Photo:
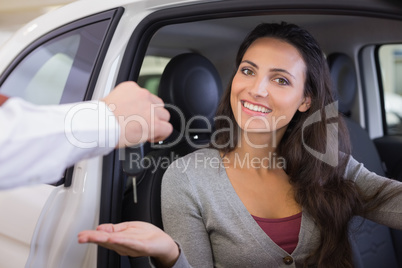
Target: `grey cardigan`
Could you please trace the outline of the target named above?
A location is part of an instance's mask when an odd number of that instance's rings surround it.
[[[221,158],[218,151],[213,149],[202,149],[188,155],[173,162],[166,172],[162,182],[162,214],[164,229],[181,246],[181,253],[174,267],[301,267],[309,253],[318,246],[319,232],[312,219],[307,213],[303,211],[298,245],[291,255],[287,253],[270,239],[248,212],[233,188],[222,165]],[[371,192],[386,179],[370,172],[350,157],[345,177],[355,181],[364,192]],[[367,217],[372,220],[395,228],[402,229],[402,196],[399,196]],[[389,187],[402,184],[394,181]]]

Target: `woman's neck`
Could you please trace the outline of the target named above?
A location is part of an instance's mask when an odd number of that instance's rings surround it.
[[[239,141],[236,148],[225,156],[230,160],[230,163],[236,163],[238,162],[243,163],[243,166],[250,167],[257,166],[265,167],[269,169],[278,168],[283,168],[283,164],[280,158],[276,153],[277,146],[278,146],[283,136],[286,129],[270,133],[259,133],[241,132]],[[245,162],[248,165],[244,165]]]
[[[239,142],[235,150],[241,153],[247,153],[252,155],[256,157],[265,157],[269,154],[275,153],[278,146],[287,128],[283,128],[276,131],[271,132],[267,133],[250,132],[240,131],[240,137]]]

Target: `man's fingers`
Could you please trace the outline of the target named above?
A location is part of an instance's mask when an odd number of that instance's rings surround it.
[[[163,104],[164,102],[163,103],[162,99],[155,95],[151,93],[150,95],[150,99],[152,103],[157,104]]]
[[[165,139],[171,134],[173,130],[173,126],[168,122],[164,121],[159,121],[155,126],[154,133],[149,137],[148,141],[152,142],[156,142],[161,141]]]
[[[157,96],[152,94],[145,89],[141,88],[134,82],[126,82],[118,85],[109,95],[104,98],[105,104],[114,104],[115,108],[113,112],[117,119],[120,127],[120,135],[117,147],[129,146],[147,141],[159,140],[158,141],[165,139],[173,130],[172,126],[168,123],[170,116],[168,110],[164,108],[164,103],[162,99]]]
[[[169,114],[168,110],[163,107],[159,107],[155,109],[155,116],[161,120],[168,121],[169,121],[170,117],[170,112]]]

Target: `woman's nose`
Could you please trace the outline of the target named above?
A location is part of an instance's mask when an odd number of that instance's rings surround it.
[[[249,94],[253,96],[254,97],[266,97],[269,95],[268,90],[269,82],[267,78],[263,78],[263,79],[256,80],[254,84],[252,86],[249,91]]]

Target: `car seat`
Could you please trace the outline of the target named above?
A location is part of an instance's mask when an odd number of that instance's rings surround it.
[[[364,164],[367,169],[376,173],[382,176],[386,176],[382,164],[382,163],[374,143],[370,138],[367,132],[357,123],[350,118],[357,90],[357,78],[354,63],[350,57],[342,53],[334,53],[327,57],[334,89],[338,100],[338,107],[339,111],[343,116],[349,131],[352,149],[352,156],[358,161]],[[356,217],[352,222],[350,227],[351,239],[355,264],[355,267],[373,268],[384,267],[390,268],[395,267],[401,267],[398,258],[397,250],[394,246],[393,235],[397,236],[399,231],[389,228],[383,225],[378,224],[360,217]]]
[[[173,57],[166,67],[161,77],[157,95],[162,98],[171,115],[170,122],[173,126],[173,132],[163,143],[153,144],[147,144],[145,150],[149,151],[144,158],[143,162],[146,167],[137,178],[137,204],[133,202],[133,189],[130,179],[123,198],[122,221],[144,221],[149,222],[163,229],[161,214],[161,182],[163,174],[171,162],[199,148],[208,146],[213,129],[215,113],[222,93],[222,84],[218,73],[214,66],[207,58],[195,53],[187,53]],[[150,267],[148,258],[129,258],[131,267]]]

